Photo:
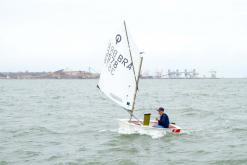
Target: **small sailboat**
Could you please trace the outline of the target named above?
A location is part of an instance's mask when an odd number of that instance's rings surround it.
[[[180,133],[182,129],[174,124],[171,124],[169,129],[161,128],[157,128],[153,126],[158,123],[155,121],[150,121],[150,115],[146,114],[143,121],[139,119],[134,115],[136,96],[137,96],[138,86],[142,64],[143,58],[143,52],[139,52],[132,39],[128,33],[125,21],[124,20],[124,24],[112,37],[108,45],[104,60],[104,64],[101,72],[99,81],[97,87],[109,98],[120,106],[129,113],[130,117],[129,119],[119,119],[119,133],[126,134],[138,133],[150,135],[156,137],[160,137],[164,135],[167,131],[175,133]]]

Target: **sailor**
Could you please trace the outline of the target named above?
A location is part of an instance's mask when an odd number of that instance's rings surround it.
[[[158,122],[157,126],[155,127],[160,128],[169,128],[169,124],[170,124],[168,115],[164,112],[164,108],[162,107],[161,107],[157,109],[158,113],[159,113],[160,117],[158,120],[156,117],[156,119]]]

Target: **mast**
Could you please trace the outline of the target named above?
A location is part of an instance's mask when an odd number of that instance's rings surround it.
[[[124,20],[124,24],[126,35],[128,45],[130,56],[133,66],[132,69],[133,67],[134,76],[136,84],[136,86],[133,100],[132,109],[128,112],[130,112],[130,121],[131,119],[132,118],[135,106],[135,103],[137,94],[138,86],[140,75],[142,65],[143,57],[141,57],[140,62],[138,74],[136,77],[136,75],[134,67],[132,55],[130,46],[128,36],[127,29],[125,21]]]
[[[134,95],[133,103],[131,113],[131,117],[133,114],[135,104],[136,98],[138,87],[140,77],[141,69],[142,65],[143,57],[142,58],[141,56],[139,69],[138,76],[136,83],[136,87]]]

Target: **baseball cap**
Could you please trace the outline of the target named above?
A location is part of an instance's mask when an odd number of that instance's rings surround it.
[[[161,111],[164,112],[164,108],[163,107],[159,107],[157,110],[157,111]]]

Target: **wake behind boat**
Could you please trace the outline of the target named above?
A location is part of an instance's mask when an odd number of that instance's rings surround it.
[[[136,96],[137,96],[138,86],[142,64],[143,58],[143,52],[139,52],[132,39],[127,31],[126,23],[124,21],[124,26],[115,33],[110,40],[104,60],[104,64],[97,87],[109,98],[120,106],[129,113],[130,117],[129,119],[121,119],[119,122],[119,133],[126,134],[137,133],[150,135],[155,134],[163,135],[167,132],[177,133],[181,133],[181,128],[174,124],[170,124],[168,129],[162,128],[156,128],[157,122],[155,121],[150,121],[150,115],[145,115],[143,121],[139,119],[134,115]]]

